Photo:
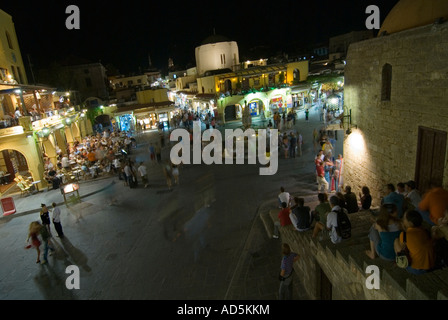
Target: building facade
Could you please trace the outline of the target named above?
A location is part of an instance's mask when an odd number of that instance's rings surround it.
[[[209,37],[203,41],[201,45],[195,48],[196,65],[198,76],[203,76],[206,72],[211,70],[226,69],[233,70],[234,66],[239,65],[239,55],[238,46],[235,41],[230,41],[224,37],[215,35]]]
[[[70,86],[70,89],[75,90],[79,92],[81,101],[85,103],[89,107],[95,107],[101,105],[103,101],[107,101],[109,98],[109,81],[106,74],[106,68],[100,63],[89,63],[85,64],[64,66],[60,71],[64,74],[63,78],[68,79],[67,82]]]
[[[67,154],[67,147],[76,140],[81,141],[82,137],[92,133],[92,127],[83,113],[74,109],[70,99],[70,92],[58,93],[50,86],[28,84],[19,46],[11,16],[0,10],[0,150],[0,195],[7,190],[15,185],[15,179],[20,175],[36,183],[39,188],[46,187],[47,183],[44,177],[44,156],[56,165],[58,155]],[[16,114],[16,108],[21,113]]]
[[[419,191],[423,192],[428,189],[431,180],[448,187],[447,145],[448,117],[448,24],[439,18],[448,18],[448,3],[440,1],[429,1],[401,0],[385,20],[382,29],[388,31],[386,35],[353,44],[349,48],[345,73],[345,103],[344,110],[348,115],[351,110],[351,123],[345,122],[345,129],[349,129],[353,132],[346,137],[344,143],[344,154],[345,162],[344,181],[356,193],[365,185],[369,187],[377,205],[385,192],[384,188],[386,184],[416,180]],[[400,21],[406,27],[397,29],[388,23]],[[434,21],[422,26],[422,21]],[[421,10],[428,5],[432,10]]]
[[[27,84],[28,82],[23,61],[12,17],[8,14],[0,9],[0,83],[14,83]]]

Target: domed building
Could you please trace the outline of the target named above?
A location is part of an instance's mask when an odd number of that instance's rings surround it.
[[[239,54],[237,42],[230,40],[224,36],[214,34],[206,38],[201,44],[201,45],[195,48],[196,68],[199,76],[203,76],[208,71],[223,69],[227,69],[232,70],[235,65],[239,64]]]
[[[432,0],[401,0],[393,8],[384,21],[378,34],[379,35],[385,34],[390,34],[434,23],[439,19],[448,19],[448,1]]]
[[[384,195],[385,184],[414,180],[420,193],[428,190],[431,180],[448,188],[447,142],[448,122],[448,25],[448,1],[430,0],[400,0],[386,18],[377,37],[353,44],[349,47],[345,72],[345,115],[352,115],[344,120],[344,128],[348,131],[344,141],[344,154],[345,162],[344,181],[356,193],[365,185],[369,186],[377,206]]]

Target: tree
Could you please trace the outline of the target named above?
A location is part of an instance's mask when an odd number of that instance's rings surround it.
[[[281,72],[279,75],[279,86],[283,85],[285,81],[285,76],[284,72]]]

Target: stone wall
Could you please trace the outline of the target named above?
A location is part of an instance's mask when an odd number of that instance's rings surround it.
[[[352,224],[352,238],[334,246],[328,238],[320,240],[311,237],[313,231],[298,232],[291,225],[279,228],[281,241],[289,244],[292,250],[301,256],[294,266],[295,276],[299,278],[300,282],[310,299],[317,300],[322,298],[321,281],[321,273],[325,274],[331,284],[331,300],[448,300],[448,268],[439,270],[423,275],[416,276],[409,274],[406,270],[398,268],[393,262],[388,262],[377,258],[373,260],[367,257],[365,252],[369,247],[368,232],[371,225],[372,211],[365,211],[348,215]],[[368,265],[378,266],[380,273],[380,289],[368,289],[366,285],[366,279],[371,275],[365,271]],[[267,226],[268,236],[272,234],[273,223],[278,220],[278,209],[273,209],[268,212],[261,213],[261,217]]]
[[[418,127],[422,126],[448,132],[448,22],[417,28],[382,37],[376,38],[353,44],[349,48],[345,73],[345,110],[352,112],[352,124],[356,124],[359,129],[353,129],[353,133],[345,138],[344,145],[345,169],[344,174],[345,184],[351,185],[354,192],[358,193],[364,184],[370,188],[375,203],[384,193],[384,186],[389,183],[405,182],[414,178],[416,166],[418,135]],[[382,68],[386,63],[392,65],[391,101],[381,101]],[[444,177],[444,186],[448,187],[448,167],[445,162]]]

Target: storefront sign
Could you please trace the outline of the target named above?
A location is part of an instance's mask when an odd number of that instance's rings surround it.
[[[65,186],[64,186],[63,190],[65,194],[73,192],[78,190],[79,188],[79,184],[75,183],[70,183],[72,184],[69,184]]]

